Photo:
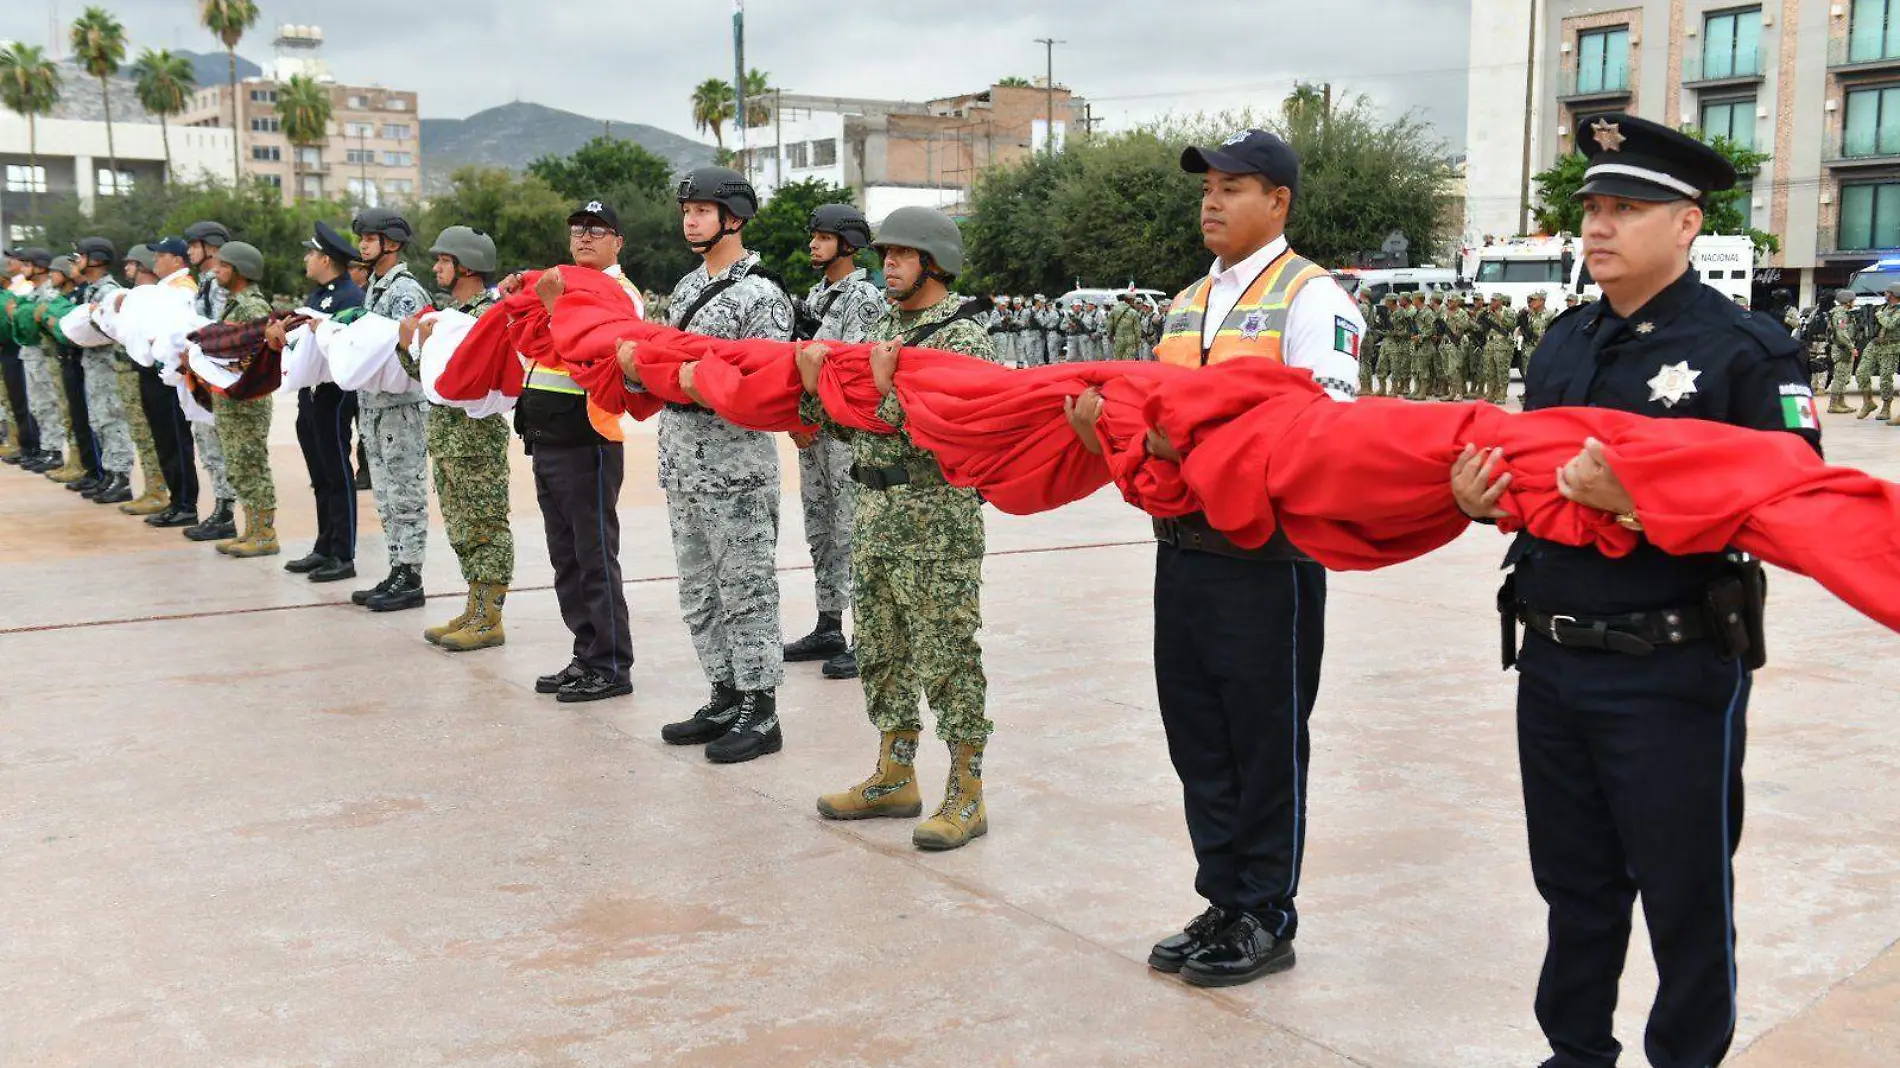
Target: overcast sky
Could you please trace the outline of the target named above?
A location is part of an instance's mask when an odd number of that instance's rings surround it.
[[[1469,0],[1075,0],[953,0],[949,3],[815,4],[808,0],[747,0],[746,61],[788,92],[918,100],[974,90],[1001,76],[1041,74],[1045,60],[1038,37],[1054,37],[1056,80],[1096,103],[1095,114],[1111,130],[1163,114],[1276,106],[1296,79],[1332,82],[1336,93],[1364,93],[1389,114],[1418,109],[1454,151],[1464,147]],[[267,65],[275,25],[316,22],[326,31],[325,58],[340,81],[416,89],[423,117],[457,117],[517,99],[696,136],[686,99],[698,81],[731,74],[731,0],[453,0],[409,6],[384,0],[260,0],[262,19],[239,53]],[[102,0],[127,26],[133,45],[216,51],[216,41],[195,25],[195,0]],[[79,0],[8,0],[0,6],[0,36],[46,44],[52,17],[68,24],[85,5]]]

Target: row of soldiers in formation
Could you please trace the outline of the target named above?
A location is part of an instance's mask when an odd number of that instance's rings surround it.
[[[1360,395],[1398,396],[1418,400],[1484,400],[1500,404],[1507,399],[1512,365],[1520,352],[1526,360],[1559,310],[1546,307],[1547,294],[1533,292],[1525,309],[1513,310],[1510,296],[1495,294],[1488,300],[1456,291],[1419,291],[1408,293],[1387,292],[1376,305],[1364,290],[1357,296],[1369,334],[1359,362]],[[1575,307],[1579,298],[1573,293],[1566,297],[1567,307]]]
[[[1855,292],[1844,288],[1834,294],[1834,306],[1826,313],[1826,358],[1815,360],[1813,389],[1819,394],[1825,382],[1829,397],[1828,411],[1833,414],[1856,414],[1861,420],[1876,414],[1889,425],[1900,426],[1900,417],[1893,412],[1895,374],[1900,371],[1900,282],[1886,288],[1884,303],[1873,310],[1871,316],[1857,314]],[[1846,394],[1850,383],[1857,385],[1862,402],[1857,414],[1847,405]],[[1800,326],[1791,309],[1787,320],[1792,328]]]
[[[1128,291],[1111,302],[1082,297],[1064,305],[1037,294],[1032,297],[993,295],[991,309],[982,320],[1000,361],[1018,366],[1040,366],[1053,363],[1116,360],[1151,360],[1161,335],[1165,305],[1147,295]]]

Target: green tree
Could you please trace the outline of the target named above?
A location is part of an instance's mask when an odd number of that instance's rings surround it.
[[[1326,110],[1326,95],[1322,88],[1309,83],[1299,82],[1295,88],[1282,102],[1282,116],[1288,124],[1298,124],[1316,115],[1323,117]]]
[[[144,49],[132,68],[140,101],[146,111],[159,117],[165,158],[165,175],[167,182],[172,179],[172,163],[169,147],[168,118],[183,113],[191,94],[196,90],[195,74],[191,62],[166,50],[155,50]]]
[[[303,166],[301,149],[317,145],[327,139],[333,111],[333,102],[328,88],[307,75],[294,75],[278,89],[275,107],[282,132],[293,147],[292,180],[295,186],[294,199],[302,201],[304,192],[301,177]]]
[[[115,143],[110,103],[109,78],[118,73],[126,53],[126,36],[122,25],[103,8],[88,6],[70,28],[70,41],[75,56],[84,70],[99,81],[100,85],[108,144],[108,157],[114,192],[121,193]]]
[[[744,229],[744,240],[747,248],[760,254],[764,266],[776,274],[795,292],[801,292],[818,279],[810,267],[808,223],[811,213],[822,204],[851,204],[854,199],[852,191],[816,179],[780,186]]]
[[[1131,281],[1173,292],[1205,273],[1207,257],[1200,233],[1198,183],[1180,170],[1180,147],[1143,131],[1096,143],[1078,154],[1056,183],[1050,201],[1050,219],[1064,279],[1094,286],[1123,286]]]
[[[567,260],[566,215],[573,207],[572,199],[550,187],[546,181],[535,174],[517,176],[500,168],[459,167],[451,176],[447,189],[434,195],[418,223],[417,241],[411,246],[422,255],[411,267],[426,268],[432,260],[425,251],[441,231],[452,225],[469,225],[490,235],[496,242],[499,269],[505,272],[525,267],[538,269]]]
[[[1013,164],[992,168],[980,174],[971,194],[972,217],[965,226],[966,270],[958,288],[968,292],[1027,294],[1043,292],[1053,296],[1070,288],[1052,216],[1052,201],[1059,182],[1068,171],[1077,166],[1082,153],[1104,150],[1115,138],[1075,146],[1063,154],[1034,153]]]
[[[37,176],[37,117],[49,114],[59,99],[60,79],[57,68],[45,55],[40,47],[16,42],[0,54],[0,101],[10,110],[26,118],[29,124],[29,164],[32,175]],[[38,184],[37,180],[29,182],[29,215],[38,218]]]
[[[1707,196],[1703,232],[1710,234],[1748,235],[1758,256],[1773,254],[1781,249],[1777,236],[1748,226],[1744,205],[1752,193],[1749,183],[1773,157],[1720,135],[1711,138],[1695,126],[1684,125],[1681,131],[1711,146],[1731,163],[1741,180],[1736,189]],[[1543,233],[1582,233],[1582,206],[1576,197],[1590,162],[1581,152],[1570,152],[1559,157],[1551,167],[1532,176],[1538,199],[1532,215]]]
[[[772,106],[764,102],[766,98],[774,95],[776,91],[770,82],[769,74],[752,67],[745,76],[745,95],[747,102],[747,127],[756,127],[764,125],[771,121]]]
[[[672,167],[667,161],[634,142],[596,136],[568,157],[545,156],[530,163],[527,169],[568,200],[579,201],[601,195],[610,188],[631,185],[658,195],[670,194],[672,185]]]
[[[235,48],[245,33],[258,19],[259,11],[254,0],[199,0],[199,16],[201,25],[216,36],[227,52],[228,76],[232,124],[234,177],[244,174],[239,158],[239,143],[242,138],[238,126],[239,107],[235,55]]]
[[[1033,84],[1031,80],[1024,77],[1011,75],[998,80],[995,84],[999,87],[1032,88]]]
[[[731,85],[724,80],[713,78],[702,82],[694,90],[691,97],[691,106],[694,125],[697,131],[710,131],[715,138],[717,147],[723,149],[723,125],[733,117],[736,108]]]

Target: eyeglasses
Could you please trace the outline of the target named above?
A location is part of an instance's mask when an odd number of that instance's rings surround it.
[[[588,238],[600,239],[610,236],[616,236],[617,232],[612,228],[602,225],[583,226],[579,225],[571,225],[569,229],[571,238],[575,239]]]

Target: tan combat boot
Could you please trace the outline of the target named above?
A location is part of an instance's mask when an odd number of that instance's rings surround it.
[[[156,486],[148,486],[138,499],[118,506],[119,511],[124,514],[134,516],[147,516],[163,511],[170,506],[169,491],[161,483]]]
[[[228,555],[237,558],[250,558],[274,555],[280,553],[280,545],[274,526],[275,509],[262,509],[254,511],[247,509],[254,523],[249,534],[227,550]]]
[[[438,644],[445,650],[452,652],[463,652],[505,645],[505,633],[502,623],[502,613],[508,588],[504,585],[491,583],[474,583],[471,587],[471,596],[475,610],[460,628],[441,637]]]
[[[1876,414],[1876,419],[1892,424],[1892,410],[1893,402],[1891,398],[1883,400]]]
[[[928,851],[940,851],[958,848],[987,833],[987,818],[982,794],[981,769],[984,748],[982,744],[963,743],[951,745],[952,762],[943,803],[935,815],[917,826],[913,833],[913,843],[917,848]]]
[[[1830,404],[1826,410],[1827,414],[1850,414],[1852,410],[1845,402],[1844,398],[1830,396]]]
[[[1875,412],[1876,408],[1876,402],[1871,392],[1867,392],[1862,394],[1862,406],[1856,416],[1857,419],[1864,419]]]
[[[0,443],[0,459],[9,459],[17,457],[21,454],[21,449],[14,440],[10,439],[4,443]]]
[[[439,645],[442,638],[463,628],[477,612],[477,584],[471,584],[467,593],[467,597],[463,611],[444,624],[427,628],[422,632],[425,641],[433,645]]]
[[[242,506],[244,520],[241,532],[236,538],[221,540],[214,545],[220,554],[233,555],[234,551],[249,542],[253,536],[256,525],[256,512],[248,505]]]
[[[61,467],[46,473],[47,478],[58,483],[67,484],[77,481],[85,476],[87,472],[74,450],[67,453],[65,461]]]
[[[883,732],[877,769],[871,777],[845,791],[823,795],[817,801],[818,812],[826,819],[851,820],[882,817],[913,818],[921,813],[921,795],[915,779],[914,764],[919,734],[916,730]]]

